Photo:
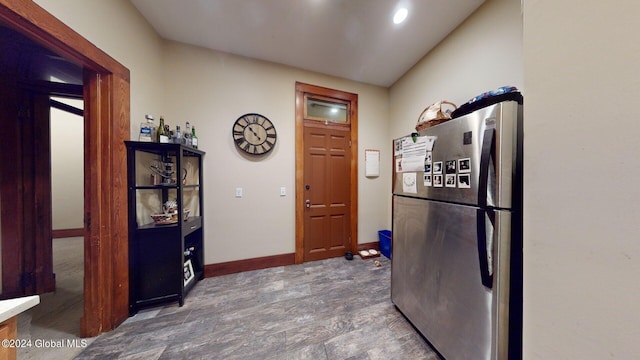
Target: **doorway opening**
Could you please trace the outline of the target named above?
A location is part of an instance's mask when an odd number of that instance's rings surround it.
[[[341,256],[348,252],[354,252],[357,247],[357,201],[358,197],[357,184],[358,166],[357,115],[358,95],[337,90],[296,82],[296,244],[295,263]]]
[[[41,306],[33,309],[33,311],[41,311],[46,308],[42,317],[32,322],[32,332],[34,323],[39,323],[51,330],[60,331],[73,337],[80,337],[80,324],[84,300],[84,195],[84,102],[80,93],[78,97],[68,97],[54,96],[50,97],[51,160],[52,202],[52,244],[53,266],[56,283],[56,293],[41,295]],[[46,334],[36,336],[32,333],[32,338],[47,338]]]

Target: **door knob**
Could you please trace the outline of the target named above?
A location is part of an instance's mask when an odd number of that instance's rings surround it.
[[[310,208],[311,204],[310,200],[306,200],[305,203],[306,207],[309,208]]]

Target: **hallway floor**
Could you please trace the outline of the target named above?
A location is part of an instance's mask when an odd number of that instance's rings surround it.
[[[376,258],[382,263],[379,267],[374,265],[374,259],[364,260],[357,257],[351,261],[339,258],[204,279],[188,295],[183,307],[174,304],[143,310],[113,331],[100,335],[76,359],[351,359],[440,359],[437,355],[390,302],[390,261],[384,257]]]
[[[88,345],[93,339],[80,339],[80,319],[83,313],[83,277],[84,269],[83,244],[84,238],[80,237],[62,238],[53,240],[54,273],[56,274],[56,292],[40,295],[40,304],[19,315],[18,320],[18,331],[17,338],[21,340],[32,339],[32,346],[17,349],[17,355],[20,360],[61,359],[71,359],[83,350],[81,344],[84,340]],[[43,341],[57,341],[62,340],[65,346],[36,346],[36,340]],[[76,344],[79,346],[66,346],[70,344]]]

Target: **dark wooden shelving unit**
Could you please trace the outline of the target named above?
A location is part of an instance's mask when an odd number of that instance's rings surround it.
[[[128,209],[129,237],[129,314],[133,315],[143,308],[177,300],[181,307],[189,290],[204,276],[203,177],[203,157],[205,153],[196,149],[178,144],[166,144],[130,141],[125,141],[127,149]],[[177,200],[178,219],[176,223],[160,225],[154,223],[149,214],[163,213],[162,205],[169,200]],[[158,184],[152,183],[150,164],[155,163],[161,164],[171,162],[174,167],[174,171],[167,181],[161,178],[162,183]],[[186,281],[186,272],[193,272],[193,279]],[[190,214],[185,218],[183,210],[189,206]],[[192,173],[183,178],[184,172],[188,167]],[[190,261],[191,267],[186,266]]]

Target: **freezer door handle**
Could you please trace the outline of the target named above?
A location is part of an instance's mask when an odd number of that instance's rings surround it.
[[[477,235],[478,239],[477,243],[481,280],[482,284],[486,287],[490,289],[493,287],[492,257],[493,241],[487,244],[487,227],[486,225],[487,215],[492,224],[495,223],[495,214],[493,210],[477,209]],[[493,235],[490,239],[493,240]]]
[[[492,150],[496,146],[494,145],[495,133],[495,128],[490,128],[485,130],[482,143],[479,174],[478,197],[478,203],[479,207],[484,209],[487,205],[488,187],[489,168]]]

